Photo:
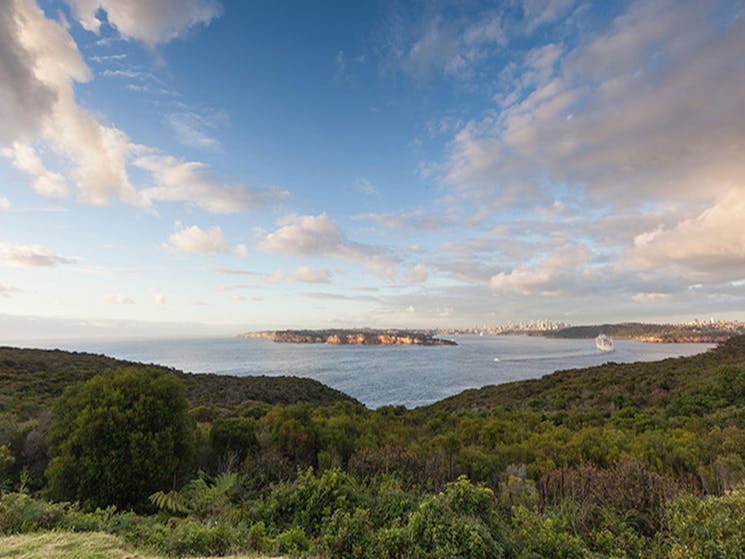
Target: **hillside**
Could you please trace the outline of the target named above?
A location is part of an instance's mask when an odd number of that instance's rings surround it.
[[[53,399],[61,394],[65,387],[74,383],[86,380],[107,369],[135,366],[140,368],[143,364],[88,353],[48,350],[0,347],[0,414],[13,412],[20,421],[33,418],[49,408]],[[320,405],[326,405],[339,401],[359,403],[348,395],[309,378],[257,376],[238,377],[225,375],[187,373],[159,366],[153,367],[171,371],[182,379],[185,385],[187,397],[192,407],[207,406],[229,414],[253,402],[272,404],[289,404],[305,402]]]
[[[618,339],[633,339],[646,342],[659,343],[717,343],[725,341],[733,336],[745,334],[745,328],[742,323],[730,322],[729,323],[671,324],[627,323],[573,326],[551,331],[534,332],[533,335],[541,335],[553,338],[593,338],[603,333]]]
[[[70,476],[50,478],[60,447],[44,446],[45,435],[68,416],[62,406],[25,424],[10,422],[9,408],[45,413],[52,393],[103,368],[130,364],[99,356],[30,350],[0,349],[4,417],[0,417],[0,483],[11,490],[0,494],[0,536],[52,530],[111,534],[122,539],[102,543],[152,556],[219,555],[251,553],[330,558],[459,557],[513,559],[548,557],[625,557],[639,559],[744,557],[745,488],[745,337],[736,337],[699,356],[644,363],[618,364],[557,372],[538,379],[467,391],[430,406],[409,410],[399,405],[370,410],[320,386],[314,397],[336,403],[245,406],[241,390],[257,401],[297,400],[305,385],[295,379],[226,380],[218,375],[180,375],[189,386],[191,404],[212,406],[211,414],[193,409],[194,454],[182,479],[139,493],[137,512],[113,511],[108,495],[83,505],[70,505],[79,492],[56,503],[41,500],[54,486],[51,480],[75,483],[87,462],[80,459],[69,460]],[[117,480],[123,467],[137,462],[125,458],[97,466],[94,480],[105,474]],[[107,435],[129,437],[128,421],[107,423]],[[42,543],[43,537],[14,540],[22,547]],[[85,456],[89,444],[68,447]]]
[[[540,378],[468,390],[429,406],[432,411],[461,412],[476,412],[497,407],[538,411],[557,421],[570,409],[573,415],[585,414],[586,419],[607,417],[613,412],[626,408],[653,410],[662,409],[684,397],[690,398],[705,391],[711,386],[722,366],[745,367],[745,335],[729,339],[711,351],[689,357],[671,358],[655,362],[642,362],[621,364],[612,362],[596,367],[558,371]]]

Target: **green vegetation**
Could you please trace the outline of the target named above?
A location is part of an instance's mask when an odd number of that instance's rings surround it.
[[[55,461],[45,472],[46,440],[56,450],[58,432],[68,432],[62,410],[87,390],[84,383],[66,392],[52,417],[38,416],[31,431],[20,422],[1,424],[0,468],[7,491],[0,498],[0,534],[14,534],[48,530],[100,531],[120,537],[131,548],[172,556],[253,553],[336,557],[596,558],[745,557],[745,338],[740,336],[700,356],[649,363],[619,364],[556,373],[540,379],[468,391],[426,408],[385,407],[372,411],[344,398],[324,403],[241,402],[227,406],[207,406],[192,399],[188,425],[195,444],[189,480],[174,487],[173,480],[153,488],[147,504],[123,503],[116,509],[113,495],[96,501],[75,497],[77,504],[46,502],[38,495],[55,487]],[[126,477],[120,459],[95,466],[101,475]],[[129,428],[127,422],[112,422],[106,431],[108,440],[119,440]],[[94,386],[131,371],[95,376]],[[126,509],[151,506],[148,515]],[[144,427],[145,439],[158,430]]]
[[[555,331],[541,331],[540,335],[556,338],[594,338],[603,333],[616,338],[635,339],[652,342],[690,342],[713,343],[724,341],[733,336],[745,334],[745,328],[742,323],[657,324],[641,323],[620,323],[616,324],[590,325],[566,327]]]
[[[47,438],[51,460],[46,470],[48,495],[55,500],[78,501],[88,508],[113,506],[142,509],[150,494],[167,487],[187,472],[192,450],[192,438],[183,386],[173,374],[150,368],[145,369],[127,368],[110,371],[68,388],[55,403],[50,431]]]

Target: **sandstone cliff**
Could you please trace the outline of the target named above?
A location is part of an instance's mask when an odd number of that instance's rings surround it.
[[[428,346],[457,345],[455,341],[437,338],[426,332],[398,330],[338,330],[288,330],[269,332],[255,332],[240,334],[239,337],[252,338],[266,338],[278,343],[325,343],[335,345],[423,345]]]

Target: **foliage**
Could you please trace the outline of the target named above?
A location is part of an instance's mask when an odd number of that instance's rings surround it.
[[[24,493],[10,493],[0,496],[0,534],[14,534],[25,533],[48,529],[56,525],[62,514],[63,510],[60,506],[35,499]]]
[[[95,377],[81,385],[67,389],[54,408],[54,417],[48,439],[52,458],[47,471],[49,493],[53,498],[80,502],[88,509],[112,504],[120,508],[143,508],[149,495],[156,490],[167,487],[185,471],[191,455],[191,435],[183,386],[175,376],[157,369],[131,369],[117,370]]]
[[[734,338],[716,350],[688,358],[562,371],[537,380],[468,391],[427,408],[408,410],[400,406],[368,410],[351,400],[301,402],[290,395],[287,403],[236,401],[222,391],[242,392],[234,385],[205,375],[183,429],[196,433],[202,472],[191,470],[182,480],[172,474],[140,496],[139,509],[160,510],[155,515],[121,512],[109,505],[128,506],[107,495],[98,501],[60,494],[52,490],[62,479],[77,487],[78,479],[57,463],[50,466],[49,495],[69,500],[80,498],[83,509],[13,493],[0,497],[0,528],[7,533],[42,529],[105,531],[120,536],[136,548],[182,556],[196,553],[264,553],[319,554],[324,557],[539,557],[627,558],[740,557],[745,482],[745,338]],[[94,393],[85,383],[64,393],[53,418],[20,412],[37,409],[39,391],[14,392],[16,399],[4,415],[0,406],[0,470],[6,472],[6,488],[23,486],[34,491],[44,486],[43,465],[47,462],[43,435],[52,421],[51,447],[55,453],[73,436],[81,442],[68,447],[79,452],[105,440],[108,445],[132,431],[125,414],[144,409],[151,388],[132,390],[138,405],[123,407],[104,389],[114,372],[96,377],[97,393],[88,399],[87,417],[100,410],[101,421],[74,421],[78,402]],[[115,470],[116,482],[123,482],[130,471],[114,456],[107,462],[94,463],[91,459],[65,463],[80,468],[88,485],[96,487],[92,472]],[[75,371],[48,384],[39,378],[44,391],[79,378]],[[159,473],[169,467],[167,460],[149,462],[149,470]],[[6,377],[0,360],[0,384],[17,380],[15,368]],[[147,462],[151,453],[169,445],[150,446],[137,462]],[[77,354],[59,354],[59,360],[76,364]]]
[[[308,469],[292,482],[277,484],[259,506],[259,517],[268,524],[282,528],[296,526],[304,530],[306,534],[316,536],[321,532],[324,520],[329,518],[337,511],[353,512],[358,506],[365,504],[366,498],[356,482],[349,475],[337,470],[327,470],[319,476],[315,475],[312,469]]]
[[[443,493],[427,497],[410,517],[407,530],[412,545],[410,557],[423,558],[444,559],[457,556],[471,559],[484,558],[499,558],[504,556],[504,550],[495,537],[495,530],[498,526],[492,507],[494,497],[492,491],[487,488],[473,486],[466,478],[462,477],[455,482],[448,485]]]
[[[745,558],[745,487],[741,487],[720,497],[712,496],[701,498],[689,496],[681,497],[672,502],[670,509],[670,535],[673,542],[670,553],[671,559],[691,559],[718,558],[739,559]]]

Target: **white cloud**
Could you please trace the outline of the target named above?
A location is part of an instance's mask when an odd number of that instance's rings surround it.
[[[124,37],[138,39],[152,45],[167,42],[183,34],[188,28],[201,24],[208,24],[220,14],[220,5],[214,0],[66,0],[73,10],[82,26],[88,30],[99,33],[102,22],[98,15],[99,10],[105,11],[108,23]]]
[[[637,235],[634,240],[634,246],[627,256],[628,265],[646,270],[659,270],[666,267],[675,266],[677,270],[693,280],[718,282],[745,278],[745,229],[743,225],[745,217],[745,186],[729,190],[719,201],[696,217],[684,220],[669,228],[659,227],[653,230]]]
[[[134,165],[150,172],[157,186],[143,190],[143,195],[150,201],[176,201],[192,203],[212,213],[234,213],[255,209],[271,202],[285,199],[289,195],[287,191],[267,188],[258,188],[228,183],[210,171],[205,163],[190,161],[183,161],[171,156],[163,155],[144,155],[134,160]]]
[[[576,4],[576,0],[522,0],[522,6],[526,22],[527,30],[531,32],[536,29],[542,26],[556,21],[563,16]]]
[[[219,111],[207,110],[196,112],[191,111],[175,113],[169,113],[165,118],[166,122],[174,132],[178,141],[182,144],[191,147],[208,151],[219,151],[222,147],[221,142],[209,133],[227,124],[228,118],[226,114]]]
[[[0,242],[0,262],[15,267],[50,267],[62,264],[66,264],[74,262],[75,260],[55,254],[44,248],[38,245],[16,245]]]
[[[121,305],[125,305],[134,304],[134,300],[127,296],[120,294],[111,294],[113,295],[108,295],[103,298],[104,301],[109,304]]]
[[[745,160],[742,156],[742,135],[745,119],[741,106],[745,91],[745,75],[741,53],[745,51],[745,20],[723,17],[714,1],[682,3],[667,1],[637,1],[614,21],[607,31],[591,36],[557,62],[555,51],[530,52],[509,78],[510,87],[497,100],[498,113],[489,109],[481,119],[471,121],[454,137],[446,180],[457,190],[474,189],[494,198],[511,188],[524,191],[550,182],[586,192],[597,203],[638,204],[653,199],[710,200],[745,175]],[[520,80],[525,71],[532,76],[527,84]]]
[[[179,229],[169,237],[169,243],[164,243],[164,247],[177,252],[198,254],[217,253],[225,253],[232,252],[239,256],[247,256],[247,250],[245,245],[240,244],[235,246],[232,250],[224,238],[222,230],[219,226],[215,226],[207,230],[203,230],[198,226],[194,225],[186,228],[179,226]]]
[[[517,266],[509,272],[501,272],[492,276],[489,282],[490,287],[494,289],[514,292],[524,295],[540,294],[545,295],[557,295],[563,292],[570,291],[575,283],[584,275],[583,266],[590,261],[591,253],[586,247],[579,245],[566,245],[557,250],[534,265],[522,264]]]
[[[666,293],[646,292],[641,292],[632,296],[632,300],[638,303],[647,304],[653,304],[668,301],[672,295]]]
[[[324,269],[313,269],[302,265],[293,272],[289,274],[285,278],[287,282],[321,283],[332,283],[333,275],[330,270]]]
[[[32,187],[41,196],[53,198],[65,198],[69,193],[69,188],[65,178],[62,174],[48,170],[40,159],[31,145],[17,142],[14,142],[12,148],[2,149],[2,155],[12,159],[13,165],[17,170],[24,172],[33,176]]]
[[[115,127],[104,125],[75,102],[74,82],[88,82],[92,76],[64,23],[48,19],[32,0],[13,0],[0,17],[0,90],[3,101],[0,106],[3,123],[0,139],[5,145],[16,143],[9,155],[19,169],[37,176],[32,185],[42,194],[60,196],[67,190],[64,181],[58,174],[48,171],[30,146],[32,141],[42,141],[64,160],[69,169],[65,173],[75,184],[79,199],[92,204],[103,204],[113,197],[137,205],[143,205],[129,179],[125,163],[130,148],[127,136]]]
[[[427,281],[428,277],[428,273],[426,268],[423,264],[419,263],[414,266],[410,272],[409,277],[409,281],[413,283],[422,283]]]
[[[42,196],[63,197],[73,185],[77,198],[87,204],[102,205],[114,200],[145,208],[157,200],[189,202],[215,212],[241,211],[288,195],[284,191],[250,188],[227,183],[209,172],[205,163],[183,162],[131,142],[126,133],[84,109],[76,101],[74,84],[91,81],[92,75],[64,21],[49,20],[33,0],[12,0],[0,16],[0,117],[0,148],[19,170],[32,175],[31,186]],[[144,40],[152,44],[169,40],[193,24],[209,22],[218,12],[216,3],[197,0],[150,2],[134,0],[70,0],[71,5],[86,28],[97,31],[100,25],[97,15],[99,8],[107,12],[108,21],[126,37]],[[218,145],[203,129],[223,121],[223,114],[213,111],[197,122],[192,113],[171,116],[171,121],[181,133],[181,140],[209,149]],[[138,191],[130,178],[129,169],[131,163],[152,173],[157,186],[145,192]],[[128,70],[107,70],[108,74],[139,78],[144,75]],[[49,170],[42,155],[55,155],[58,169]]]
[[[376,186],[371,182],[367,179],[363,177],[360,177],[354,180],[354,188],[359,192],[367,196],[380,197],[380,192]]]
[[[350,241],[335,222],[324,213],[316,216],[308,215],[301,216],[289,215],[280,221],[280,227],[275,231],[266,235],[259,243],[259,249],[268,253],[301,256],[318,256],[344,259],[361,264],[374,273],[390,278],[394,277],[396,261],[379,247]]]
[[[10,209],[11,205],[11,204],[8,198],[0,196],[0,210],[6,210]]]

